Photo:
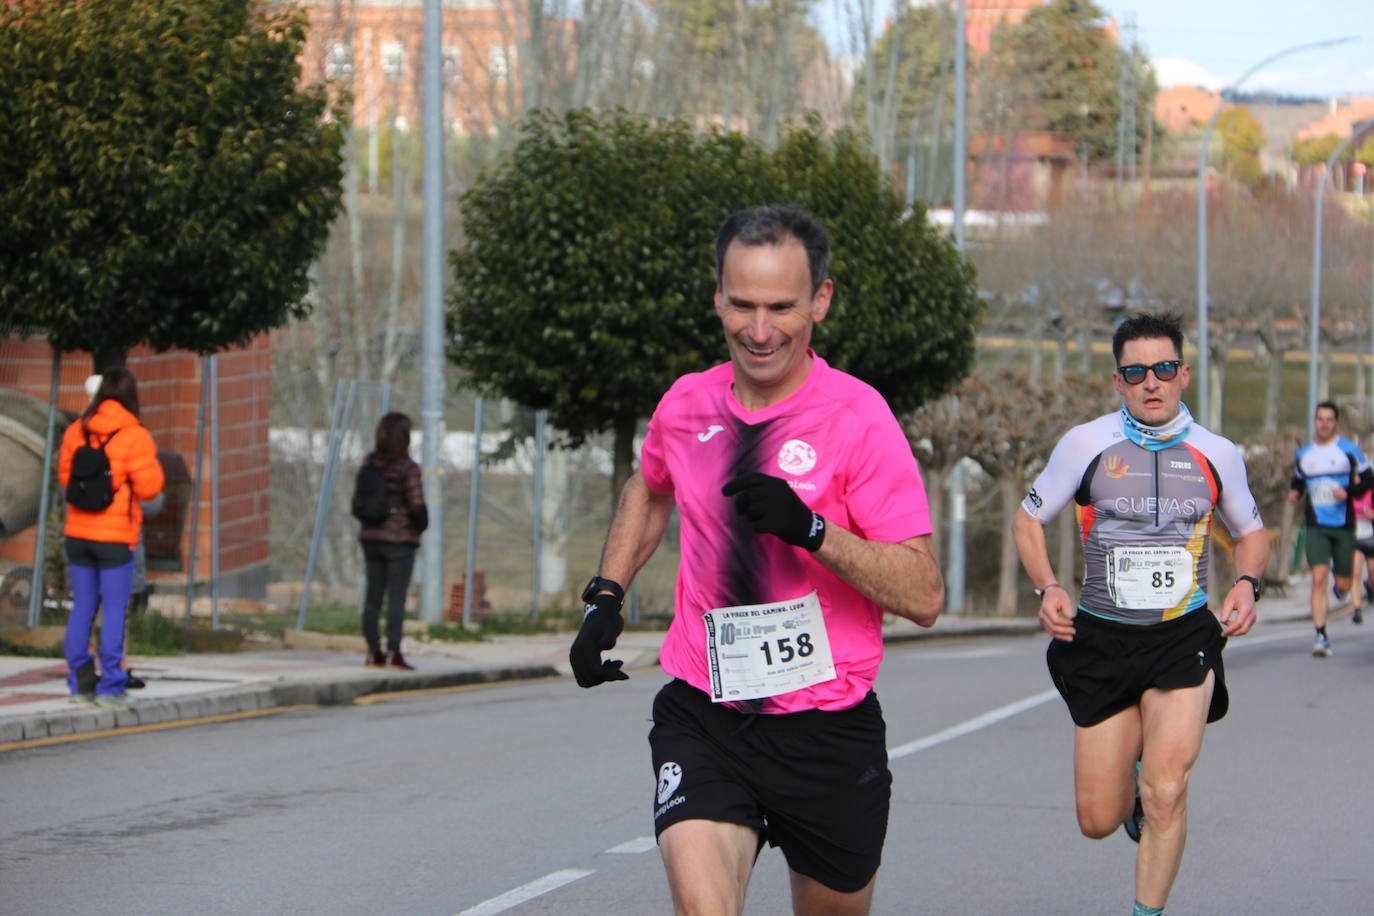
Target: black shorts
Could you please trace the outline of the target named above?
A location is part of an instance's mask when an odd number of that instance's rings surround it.
[[[1222,651],[1227,641],[1214,614],[1204,606],[1171,621],[1145,625],[1121,623],[1100,618],[1080,609],[1074,619],[1075,633],[1072,643],[1053,639],[1047,651],[1047,661],[1054,684],[1067,704],[1074,723],[1081,727],[1093,726],[1138,703],[1145,690],[1189,688],[1202,684],[1209,670],[1215,673],[1215,686],[1206,721],[1214,722],[1225,716],[1230,702],[1225,683]]]
[[[813,710],[784,715],[747,715],[711,701],[705,693],[676,678],[661,689],[654,701],[650,741],[656,785],[653,797],[655,835],[683,820],[702,819],[745,825],[759,831],[759,847],[765,841],[781,849],[791,869],[839,892],[852,893],[867,887],[879,867],[887,824],[891,790],[884,719],[876,695],[871,692],[854,708],[836,712]]]

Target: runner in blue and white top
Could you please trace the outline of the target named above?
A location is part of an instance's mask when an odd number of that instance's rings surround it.
[[[1298,448],[1288,498],[1293,503],[1306,493],[1304,541],[1307,560],[1312,571],[1310,607],[1316,634],[1313,656],[1330,657],[1331,647],[1326,628],[1330,596],[1334,596],[1338,608],[1347,602],[1351,591],[1355,528],[1354,500],[1374,487],[1374,478],[1369,463],[1356,444],[1338,433],[1339,411],[1334,403],[1326,401],[1316,405],[1313,422],[1314,440]]]
[[[1229,704],[1221,655],[1227,638],[1251,630],[1269,546],[1248,482],[1242,457],[1234,443],[1197,425],[1180,398],[1189,381],[1189,367],[1183,362],[1181,321],[1177,316],[1144,314],[1124,320],[1113,337],[1114,382],[1123,409],[1072,429],[1060,440],[1015,517],[1012,528],[1022,562],[1041,599],[1039,622],[1053,638],[1046,656],[1051,675],[1075,722],[1074,769],[1079,827],[1089,838],[1105,838],[1121,826],[1140,844],[1136,861],[1135,914],[1161,914],[1182,859],[1186,826],[1188,776],[1200,752],[1205,724],[1223,717]],[[1042,526],[1072,502],[1079,506],[1085,575],[1076,600],[1054,575]],[[1214,512],[1234,536],[1235,585],[1219,591],[1221,621],[1209,609],[1207,546]]]

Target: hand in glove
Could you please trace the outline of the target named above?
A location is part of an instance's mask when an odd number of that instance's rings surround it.
[[[620,612],[621,603],[613,595],[604,593],[593,596],[585,607],[584,620],[570,650],[569,660],[577,682],[581,687],[589,688],[608,681],[628,679],[628,675],[621,671],[622,660],[601,660],[601,652],[613,648],[624,625]]]
[[[805,505],[784,480],[757,471],[735,477],[721,489],[724,497],[734,496],[736,511],[748,519],[756,532],[773,534],[789,544],[815,552],[822,545],[825,535],[825,520]]]

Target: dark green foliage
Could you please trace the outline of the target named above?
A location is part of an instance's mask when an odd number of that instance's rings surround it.
[[[15,0],[0,11],[0,245],[0,322],[46,328],[58,348],[116,355],[137,344],[208,352],[238,343],[305,313],[309,266],[321,249],[340,203],[343,131],[322,87],[297,88],[305,16],[288,8],[251,0]]]
[[[1032,10],[1020,24],[994,32],[989,60],[997,95],[1005,99],[1010,126],[1017,129],[1047,130],[1069,134],[1079,155],[1092,163],[1112,158],[1118,146],[1122,66],[1134,70],[1138,146],[1143,139],[1151,117],[1155,83],[1146,58],[1140,48],[1122,49],[1110,31],[1110,21],[1102,8],[1089,0],[1052,0]]]
[[[597,432],[617,431],[617,458],[628,458],[626,431],[647,416],[676,376],[721,362],[727,357],[720,324],[711,304],[715,290],[713,238],[725,215],[756,203],[797,203],[813,211],[832,232],[837,303],[818,330],[817,349],[828,361],[878,387],[898,413],[908,411],[957,383],[969,369],[979,308],[971,267],[924,221],[924,213],[904,214],[902,203],[858,136],[845,131],[827,139],[814,119],[786,130],[773,154],[743,135],[695,131],[682,121],[655,121],[621,112],[598,115],[579,110],[560,118],[537,112],[525,122],[515,155],[462,199],[466,243],[452,255],[455,278],[449,297],[450,359],[470,372],[474,389],[550,411],[550,422],[575,442]]]
[[[908,413],[957,384],[969,372],[974,358],[975,332],[981,312],[972,266],[926,220],[923,208],[908,214],[859,136],[847,129],[825,139],[815,119],[786,133],[771,162],[777,200],[799,203],[818,215],[830,231],[833,250],[831,273],[835,283],[834,306],[815,332],[814,347],[827,361],[876,387],[898,415]]]
[[[513,157],[463,196],[464,245],[453,254],[454,283],[449,295],[450,359],[471,372],[474,388],[550,412],[550,422],[577,440],[647,416],[671,381],[683,373],[718,363],[724,344],[711,304],[714,287],[712,247],[717,226],[749,192],[740,174],[760,173],[761,152],[739,136],[694,133],[685,122],[651,120],[622,113],[599,116],[580,110],[561,118],[537,111],[527,119]]]

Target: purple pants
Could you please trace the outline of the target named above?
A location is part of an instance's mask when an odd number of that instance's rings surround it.
[[[103,696],[125,693],[128,678],[122,667],[124,653],[125,617],[133,579],[133,559],[118,566],[83,565],[73,561],[95,559],[88,556],[74,556],[72,541],[77,539],[68,538],[69,573],[73,598],[64,640],[64,650],[69,669],[68,681],[72,694],[79,693],[76,673],[81,667],[91,663],[90,643],[95,616],[99,608],[102,614],[99,651],[101,676],[94,692]],[[100,545],[112,547],[125,545]]]

